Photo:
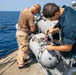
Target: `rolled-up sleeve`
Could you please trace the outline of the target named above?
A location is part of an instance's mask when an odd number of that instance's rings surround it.
[[[68,39],[64,37],[63,40],[64,43],[67,44],[74,44],[75,42],[75,40]]]

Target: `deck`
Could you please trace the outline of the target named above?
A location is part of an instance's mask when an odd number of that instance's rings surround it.
[[[30,66],[26,68],[20,69],[18,69],[17,62],[16,61],[17,51],[16,51],[12,53],[6,57],[0,60],[0,75],[44,75],[44,74],[37,61],[32,59],[33,60],[30,60],[29,64],[30,62]]]

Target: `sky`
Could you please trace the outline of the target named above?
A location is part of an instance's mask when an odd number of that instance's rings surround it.
[[[0,0],[0,11],[20,11],[24,8],[29,7],[36,3],[39,3],[43,9],[43,6],[47,3],[52,3],[50,2],[55,3],[57,4],[57,5],[61,7],[62,6],[64,5],[71,6],[72,2],[72,1],[76,1],[76,0]]]

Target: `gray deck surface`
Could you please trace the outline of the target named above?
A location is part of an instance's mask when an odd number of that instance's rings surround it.
[[[18,69],[17,62],[16,61],[17,51],[16,51],[12,53],[6,57],[0,60],[0,75],[44,75],[44,74],[37,61],[35,60],[31,60],[29,61],[30,65],[29,67],[21,69]]]

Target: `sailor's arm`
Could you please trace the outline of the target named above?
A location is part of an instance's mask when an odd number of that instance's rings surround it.
[[[30,31],[33,32],[35,32],[36,28],[35,29],[35,25],[31,25],[30,27]]]
[[[67,44],[59,46],[47,45],[46,48],[48,50],[54,50],[58,51],[65,52],[71,51],[73,45]]]
[[[36,28],[34,21],[34,16],[30,16],[28,21],[30,29],[31,32],[35,32]]]
[[[56,33],[60,32],[59,31],[59,28],[56,28],[52,29],[47,29],[45,32],[45,34]]]

